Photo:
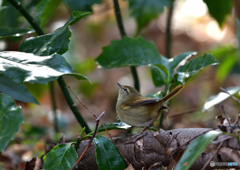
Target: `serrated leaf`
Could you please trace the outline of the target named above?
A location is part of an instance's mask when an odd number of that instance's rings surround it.
[[[0,38],[13,37],[17,37],[21,36],[35,32],[34,30],[24,29],[18,28],[4,27],[5,28],[0,28]]]
[[[63,0],[41,0],[38,4],[36,8],[37,8],[37,13],[36,17],[35,17],[38,23],[40,23],[41,28],[44,28],[47,23],[51,18],[57,8],[62,1]]]
[[[56,79],[60,76],[62,75],[71,73],[72,70],[70,65],[67,63],[65,58],[58,54],[54,54],[50,56],[41,56],[43,57],[36,56],[30,53],[16,52],[0,52],[0,66],[1,64],[0,70],[2,73],[13,81],[20,84],[24,82],[35,83],[45,84],[50,81],[52,81]]]
[[[177,165],[175,169],[176,170],[188,170],[191,166],[202,153],[212,140],[222,133],[221,131],[210,131],[200,136],[196,139],[189,145],[187,149],[182,156]]]
[[[69,170],[74,166],[76,159],[77,161],[78,156],[75,150],[71,145],[72,143],[68,144],[61,144],[56,146],[48,153],[43,157],[44,163],[43,165],[43,169],[47,170],[51,170],[55,169],[60,170]]]
[[[171,83],[168,81],[172,81],[172,79],[176,73],[176,69],[183,63],[185,63],[187,59],[188,59],[194,55],[196,55],[196,52],[185,52],[187,53],[183,53],[176,56],[174,58],[168,59],[167,58],[162,56],[161,59],[161,65],[162,65],[166,68],[169,73],[169,78],[165,80],[161,75],[159,72],[161,70],[151,69],[151,73],[154,85],[157,87],[163,86],[166,83]],[[165,78],[167,78],[166,75]],[[167,81],[167,82],[164,81],[168,80]]]
[[[153,43],[147,41],[141,37],[139,37],[135,39],[128,37],[125,36],[123,39],[119,40],[113,40],[109,46],[103,47],[103,52],[98,57],[95,61],[101,66],[105,68],[103,69],[108,69],[121,67],[130,66],[139,66],[153,64],[160,64],[161,62],[161,56]]]
[[[64,26],[59,28],[53,32],[52,33],[36,37],[32,37],[22,41],[19,47],[19,51],[30,53],[33,53],[40,56],[45,56],[50,55],[55,53],[59,54],[63,54],[67,51],[69,47],[68,46],[70,41],[69,39],[71,36],[71,32],[68,27],[69,25],[73,25],[81,19],[85,17],[91,13],[89,12],[73,12],[71,15],[70,19],[68,21]]]
[[[129,7],[131,11],[131,15],[135,18],[136,18],[137,23],[139,31],[140,30],[144,27],[153,19],[157,18],[158,15],[162,12],[163,12],[165,6],[169,6],[172,2],[172,0],[163,0],[159,1],[153,0],[128,0],[129,4]]]
[[[210,14],[218,23],[221,28],[223,24],[223,22],[225,21],[227,14],[228,16],[231,12],[231,10],[233,6],[233,1],[231,0],[219,0],[216,2],[217,1],[208,0],[204,0],[204,1],[206,4],[208,8],[208,10]]]
[[[99,4],[103,1],[99,0],[82,0],[78,1],[74,0],[63,0],[63,3],[64,1],[70,10],[71,11],[88,11],[92,12],[92,5],[97,4]]]
[[[19,130],[20,126],[23,122],[23,118],[20,106],[16,107],[14,101],[8,96],[4,94],[0,94],[0,152],[2,152],[6,147],[10,140],[12,140],[14,136]]]
[[[107,138],[103,136],[96,135],[93,141],[94,141],[96,148],[96,160],[98,165],[98,169],[100,170],[117,169],[124,169],[126,168],[123,157],[121,155],[113,143]]]
[[[39,104],[37,100],[35,98],[28,90],[25,85],[21,84],[21,85],[16,83],[7,77],[3,74],[1,72],[0,77],[0,91],[5,94],[6,94],[15,99],[23,102],[30,103]]]
[[[192,76],[196,74],[205,67],[206,67],[210,65],[216,65],[220,63],[210,54],[204,54],[203,56],[195,58],[189,62],[182,66],[177,70],[177,80],[183,84],[185,84],[185,81]]]
[[[204,105],[202,109],[202,112],[206,111],[207,109],[211,108],[211,107],[216,105],[230,97],[231,97],[230,95],[224,92],[220,92],[219,94],[209,97],[209,99],[207,101]],[[230,88],[225,89],[226,91],[232,95],[233,95],[240,91],[240,87],[228,87]]]

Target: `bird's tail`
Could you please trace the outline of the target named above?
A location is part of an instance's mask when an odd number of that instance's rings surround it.
[[[161,101],[165,103],[166,102],[172,98],[176,95],[183,89],[184,85],[179,85],[174,88],[174,89],[161,99]]]

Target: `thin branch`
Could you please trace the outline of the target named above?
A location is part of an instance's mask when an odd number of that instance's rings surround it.
[[[222,103],[221,107],[225,117],[231,129],[232,134],[233,133],[233,129],[234,130],[230,123],[230,121],[225,112],[223,104]]]
[[[226,93],[230,95],[230,97],[231,97],[240,104],[240,100],[239,100],[227,91],[223,88],[221,86],[220,88],[221,90]]]
[[[125,36],[127,36],[125,31],[122,18],[121,13],[121,11],[119,5],[118,0],[113,0],[115,13],[116,18],[119,30],[122,38]],[[129,68],[131,68],[131,72],[133,76],[134,81],[134,85],[135,89],[139,91],[140,89],[140,85],[138,76],[137,72],[136,67],[132,66]]]
[[[214,153],[211,157],[205,164],[201,170],[207,169],[206,168],[209,164],[210,162],[214,157],[217,153],[221,147],[224,141],[222,141],[219,145],[215,152]]]
[[[105,113],[105,111],[104,111],[99,115],[101,116],[97,117],[96,122],[96,124],[94,132],[87,146],[81,155],[78,159],[75,164],[72,168],[72,170],[74,170],[74,169],[79,163],[82,159],[85,154],[89,148],[97,132],[98,127],[99,123],[99,122],[101,118]]]
[[[116,144],[112,138],[111,134],[109,133],[105,125],[104,126],[104,121],[103,123],[100,119],[100,121],[102,124],[105,130],[110,138],[112,142],[118,150],[119,152],[127,163],[129,166],[129,163],[127,159],[126,159],[122,153],[118,148]],[[68,86],[68,87],[72,93],[73,93],[75,97],[79,102],[80,103],[82,104],[84,108],[90,112],[96,119],[97,117],[84,103],[79,99],[70,86]]]

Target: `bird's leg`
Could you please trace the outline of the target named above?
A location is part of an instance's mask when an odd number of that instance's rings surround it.
[[[148,128],[150,128],[148,126],[153,123],[154,118],[153,120],[152,118],[151,120],[147,122],[147,125],[138,133],[141,134]]]

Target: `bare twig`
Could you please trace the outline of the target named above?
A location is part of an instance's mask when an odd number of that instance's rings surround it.
[[[189,109],[182,112],[176,113],[173,115],[169,115],[169,118],[173,118],[184,115],[190,113],[191,113],[197,110],[196,108],[191,108],[193,109]]]
[[[104,111],[99,115],[101,116],[97,117],[96,122],[96,124],[94,132],[87,146],[81,155],[78,159],[75,164],[72,168],[72,170],[74,170],[74,169],[79,163],[82,159],[85,154],[89,148],[97,132],[98,127],[100,119],[104,114],[106,112]]]
[[[227,121],[231,129],[232,134],[233,133],[233,129],[234,130],[230,123],[230,121],[225,112],[223,104],[222,103],[221,107]]]
[[[99,120],[102,124],[105,130],[110,138],[112,142],[118,150],[119,152],[127,163],[129,165],[130,164],[127,159],[126,159],[122,153],[118,148],[116,144],[112,138],[111,134],[109,133],[105,125],[104,126],[104,122],[103,122],[100,120]],[[74,95],[77,100],[92,114],[95,118],[98,118],[85,104],[80,100],[71,88],[69,85],[68,87]]]
[[[230,98],[231,97],[240,104],[240,100],[235,97],[226,90],[224,88],[220,87],[221,90],[226,93],[229,94]]]
[[[217,149],[211,157],[205,164],[201,170],[202,170],[206,169],[207,165],[209,165],[210,162],[214,157],[217,153],[221,147],[224,141],[222,141],[219,145]]]

